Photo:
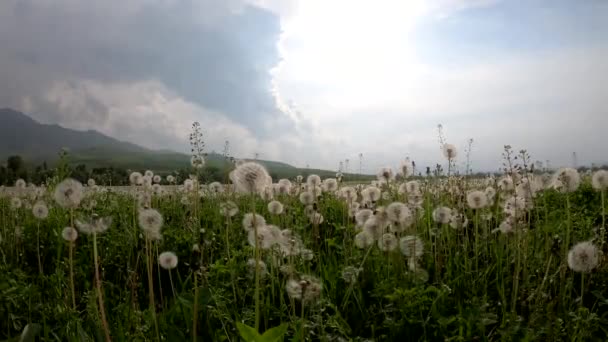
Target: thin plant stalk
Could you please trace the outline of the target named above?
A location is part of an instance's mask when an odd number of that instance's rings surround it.
[[[106,339],[106,341],[111,341],[109,328],[108,323],[106,317],[103,299],[102,285],[101,283],[99,271],[98,253],[97,242],[97,235],[94,231],[93,234],[94,259],[95,267],[95,276],[99,307],[103,327]]]

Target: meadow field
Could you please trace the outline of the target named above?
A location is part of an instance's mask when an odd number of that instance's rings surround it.
[[[323,179],[313,174],[292,179],[271,179],[262,165],[252,162],[238,162],[230,175],[230,184],[200,182],[197,176],[205,161],[199,155],[192,158],[192,178],[162,177],[151,171],[131,173],[129,187],[106,187],[92,179],[83,184],[60,172],[43,184],[27,184],[22,180],[0,192],[0,340],[21,341],[408,341],[601,341],[608,340],[605,193],[608,186],[608,171],[581,172],[567,167],[548,173],[531,168],[526,152],[506,151],[504,174],[477,178],[453,173],[454,147],[444,146],[447,173],[414,178],[412,163],[405,160],[398,169],[379,169],[377,180],[366,184],[342,184],[340,177]]]

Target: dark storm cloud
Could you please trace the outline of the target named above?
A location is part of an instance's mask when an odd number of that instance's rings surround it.
[[[282,117],[275,107],[270,88],[271,77],[269,71],[279,60],[276,44],[280,31],[279,19],[271,13],[235,0],[223,1],[198,1],[150,0],[121,1],[115,0],[91,1],[61,0],[5,0],[0,3],[0,107],[9,106],[24,110],[28,101],[36,111],[34,115],[46,122],[63,122],[66,118],[94,123],[104,119],[108,110],[103,104],[88,98],[85,92],[77,113],[71,113],[48,97],[49,89],[58,82],[70,84],[73,80],[92,80],[103,83],[157,80],[180,96],[203,107],[220,112],[250,128],[255,134],[264,135],[264,122]],[[69,91],[79,91],[76,86],[64,87]]]

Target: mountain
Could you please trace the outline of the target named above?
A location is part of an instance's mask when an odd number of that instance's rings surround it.
[[[57,160],[59,151],[63,148],[69,149],[69,159],[72,164],[85,164],[90,168],[112,166],[118,168],[134,170],[142,170],[149,169],[158,172],[169,172],[182,168],[190,167],[190,155],[165,150],[157,151],[145,148],[132,143],[120,141],[93,130],[81,131],[69,129],[56,125],[41,124],[23,113],[10,109],[0,109],[0,161],[4,161],[10,155],[20,155],[30,164],[39,164],[45,161],[52,164]],[[335,176],[335,171],[299,169],[287,163],[259,160],[275,177],[287,177],[292,178],[300,174],[316,173],[323,177]],[[206,157],[206,165],[223,169],[230,165],[221,154],[211,153]]]

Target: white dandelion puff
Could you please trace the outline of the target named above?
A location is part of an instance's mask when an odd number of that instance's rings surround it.
[[[468,206],[473,209],[480,209],[486,207],[488,203],[488,200],[486,195],[485,192],[476,190],[468,193],[466,198]]]
[[[77,239],[78,235],[78,231],[75,229],[71,227],[65,227],[62,231],[62,238],[66,241],[70,242],[74,242]]]
[[[48,208],[44,202],[40,201],[39,201],[33,206],[32,211],[34,216],[38,219],[46,219],[48,216],[49,212]]]
[[[568,258],[567,259],[568,265],[573,271],[583,273],[589,273],[598,266],[600,258],[600,252],[596,246],[592,243],[588,241],[584,241],[577,244],[572,247],[568,254]]]
[[[403,255],[410,257],[419,257],[423,255],[424,251],[424,244],[422,240],[416,236],[410,235],[404,237],[400,239],[399,244],[400,249]]]
[[[445,224],[449,223],[451,216],[451,209],[447,207],[438,207],[433,211],[432,215],[434,221],[441,224]]]
[[[178,258],[176,254],[170,251],[165,251],[160,254],[158,258],[159,265],[164,269],[169,270],[176,268],[178,264]]]
[[[74,179],[68,178],[63,181],[56,186],[54,193],[54,199],[58,205],[65,209],[74,209],[78,207],[83,198],[83,187],[81,183]]]
[[[602,191],[608,189],[608,171],[606,170],[598,170],[593,174],[592,179],[592,185],[594,189]]]

